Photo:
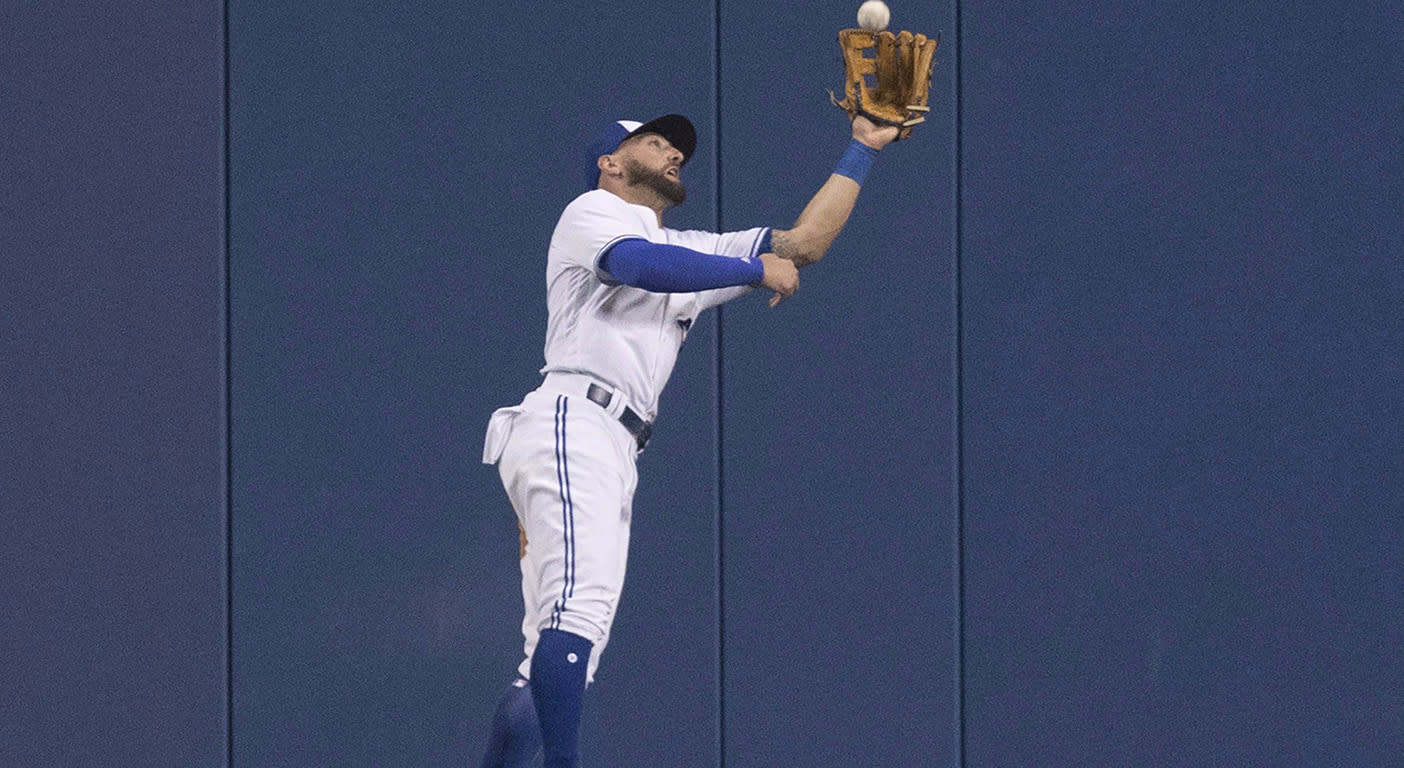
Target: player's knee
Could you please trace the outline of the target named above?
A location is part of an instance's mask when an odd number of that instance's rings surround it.
[[[600,644],[607,635],[610,628],[610,621],[606,618],[580,611],[570,611],[552,617],[539,628],[541,631],[552,630],[559,630],[582,638],[594,645]]]

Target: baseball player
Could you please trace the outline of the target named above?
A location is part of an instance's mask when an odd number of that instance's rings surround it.
[[[525,657],[495,716],[484,768],[553,767],[578,766],[578,732],[584,693],[606,646],[624,580],[638,455],[649,441],[661,394],[688,331],[700,313],[760,286],[773,292],[771,307],[797,292],[799,267],[819,261],[849,218],[865,176],[879,151],[899,134],[897,127],[876,124],[860,114],[852,118],[850,143],[835,168],[789,229],[761,227],[730,233],[673,230],[663,226],[662,215],[687,197],[680,173],[696,147],[695,129],[686,118],[671,113],[644,123],[622,120],[608,125],[588,148],[584,192],[565,208],[550,240],[546,269],[548,320],[542,383],[518,405],[495,411],[486,432],[483,461],[496,464],[520,525]]]

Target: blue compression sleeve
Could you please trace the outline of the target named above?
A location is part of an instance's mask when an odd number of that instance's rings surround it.
[[[582,637],[559,630],[547,629],[541,631],[530,665],[530,687],[541,730],[545,768],[580,768],[578,737],[589,660],[593,644]]]
[[[834,173],[848,177],[852,179],[861,185],[879,151],[870,147],[855,139],[853,139],[841,159]]]
[[[758,283],[764,277],[764,267],[760,260],[734,258],[699,252],[683,247],[657,243],[635,238],[618,241],[600,259],[600,267],[619,282],[649,291],[664,293],[696,291]]]

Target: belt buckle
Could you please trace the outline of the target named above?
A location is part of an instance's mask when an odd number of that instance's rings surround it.
[[[640,451],[644,449],[651,436],[652,424],[643,420],[640,416],[625,404],[617,419],[635,439]],[[608,409],[613,399],[613,392],[593,382],[588,386],[586,395],[587,399],[603,408]]]

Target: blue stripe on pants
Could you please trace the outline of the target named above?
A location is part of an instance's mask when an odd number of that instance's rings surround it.
[[[556,441],[555,451],[557,467],[558,491],[561,499],[564,541],[564,567],[562,595],[553,612],[550,628],[558,629],[560,625],[560,615],[566,611],[566,602],[573,594],[575,579],[575,538],[573,508],[570,490],[570,483],[567,454],[566,419],[568,412],[568,398],[562,395],[557,398],[555,437]]]

